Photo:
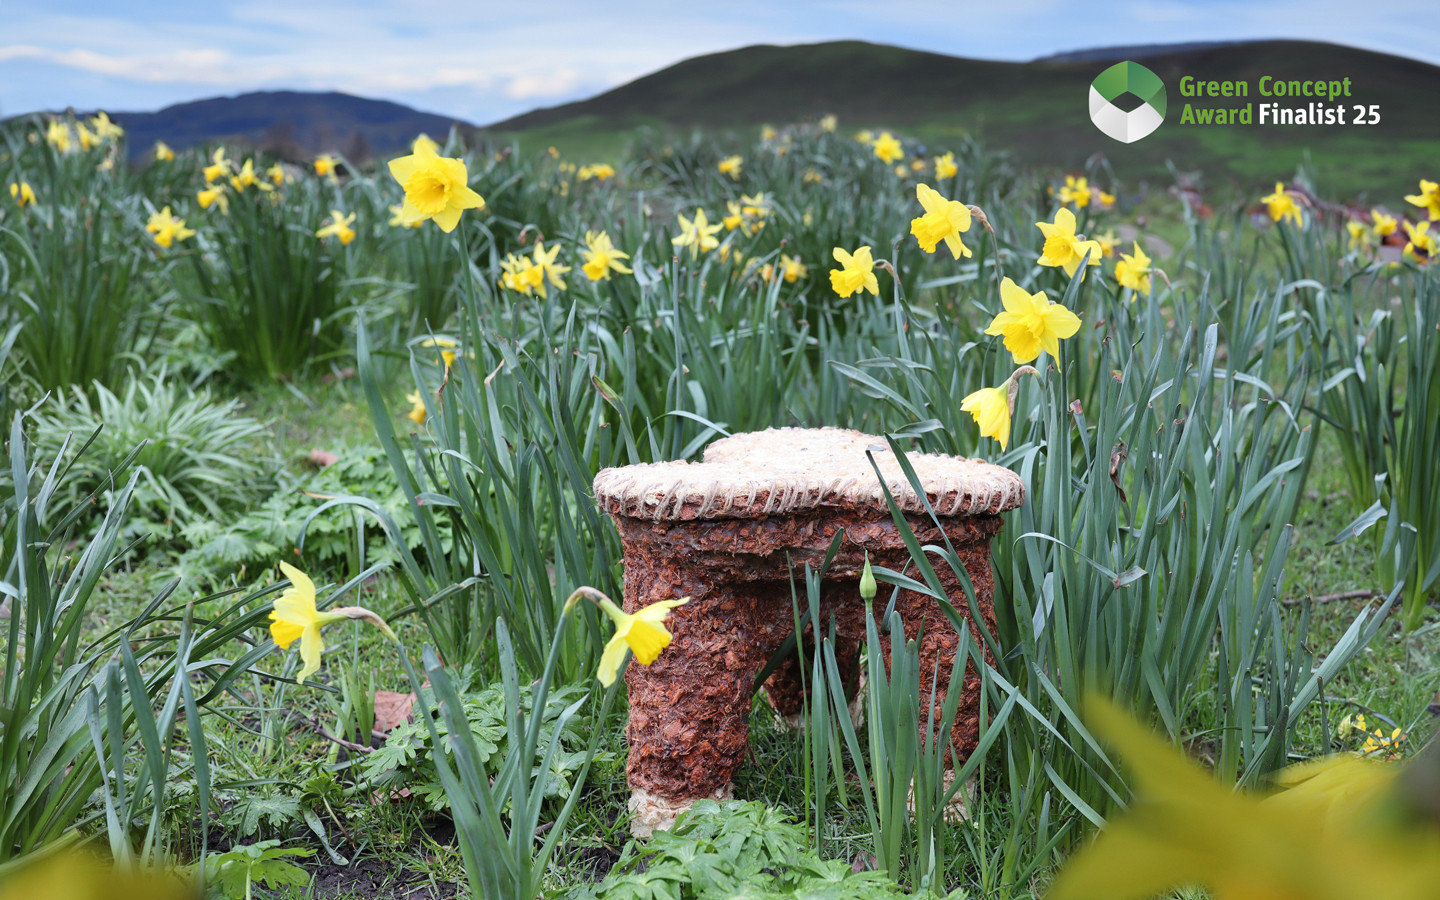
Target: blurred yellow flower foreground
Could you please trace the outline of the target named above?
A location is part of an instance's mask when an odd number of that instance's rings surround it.
[[[1218,900],[1431,900],[1440,894],[1440,826],[1406,821],[1396,781],[1403,766],[1351,756],[1339,756],[1287,768],[1276,778],[1283,791],[1263,799],[1236,792],[1214,780],[1176,749],[1144,729],[1102,697],[1091,696],[1086,720],[1095,733],[1118,747],[1134,775],[1137,801],[1104,829],[1095,843],[1068,862],[1046,896],[1048,900],[1144,900],[1185,885],[1202,885]]]

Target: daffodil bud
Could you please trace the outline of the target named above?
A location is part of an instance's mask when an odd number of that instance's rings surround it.
[[[868,603],[873,600],[877,592],[877,585],[870,564],[867,552],[865,564],[860,579],[859,589],[862,599]]]

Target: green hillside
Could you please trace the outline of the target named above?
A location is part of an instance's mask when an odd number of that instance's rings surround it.
[[[679,133],[693,128],[740,129],[836,113],[844,130],[886,126],[941,145],[967,132],[994,146],[1011,150],[1022,163],[1075,169],[1096,152],[1104,153],[1121,178],[1166,177],[1166,160],[1183,170],[1202,170],[1211,183],[1232,181],[1248,189],[1288,175],[1306,159],[1316,180],[1331,192],[1346,195],[1413,189],[1420,175],[1431,177],[1440,154],[1440,119],[1436,113],[1440,66],[1368,51],[1314,42],[1266,41],[1174,49],[1157,47],[1127,50],[1166,81],[1170,106],[1166,122],[1155,134],[1129,146],[1100,135],[1088,118],[1088,84],[1111,60],[1065,58],[1019,63],[974,60],[853,41],[787,47],[757,46],[690,59],[590,99],[529,113],[491,126],[491,132],[579,153],[604,153],[620,146],[641,125]],[[1186,74],[1202,80],[1248,80],[1251,102],[1262,103],[1257,86],[1263,74],[1280,80],[1351,79],[1353,96],[1344,102],[1380,105],[1381,123],[1373,126],[1271,126],[1201,127],[1179,124],[1183,105],[1231,105],[1245,101],[1181,97],[1178,85]]]

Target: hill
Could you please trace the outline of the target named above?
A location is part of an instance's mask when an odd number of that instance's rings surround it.
[[[127,129],[127,146],[132,157],[146,154],[158,139],[178,150],[217,139],[240,139],[291,158],[303,158],[325,152],[339,152],[357,162],[406,148],[419,132],[438,137],[448,134],[453,123],[467,129],[474,127],[449,117],[421,112],[400,104],[363,98],[337,92],[324,93],[276,91],[206,99],[174,105],[152,113],[112,113],[112,118]]]
[[[488,130],[539,144],[596,148],[621,141],[637,127],[739,129],[836,113],[845,129],[888,126],[940,145],[965,133],[1012,151],[1021,162],[1073,170],[1101,151],[1122,178],[1166,177],[1167,160],[1183,170],[1202,169],[1211,181],[1234,181],[1247,189],[1289,175],[1306,160],[1323,188],[1340,193],[1381,192],[1388,196],[1403,187],[1413,190],[1419,176],[1433,177],[1440,147],[1434,107],[1440,95],[1440,67],[1404,58],[1318,42],[1276,40],[1142,47],[1144,62],[1167,83],[1169,110],[1166,123],[1152,136],[1127,146],[1102,136],[1089,120],[1086,98],[1090,81],[1126,48],[1068,54],[1024,63],[975,60],[854,41],[782,47],[761,45],[690,59],[587,100],[539,110],[492,125]],[[1202,127],[1178,123],[1184,102],[1210,106],[1232,102],[1180,97],[1178,83],[1187,74],[1199,79],[1248,80],[1254,103],[1261,75],[1282,79],[1351,79],[1354,94],[1347,102],[1381,106],[1380,125],[1349,127]]]

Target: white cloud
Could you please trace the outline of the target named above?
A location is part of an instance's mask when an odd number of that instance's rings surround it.
[[[27,45],[0,46],[0,63],[15,60],[34,60],[45,59],[50,54],[44,49],[39,47]]]
[[[531,100],[570,94],[583,82],[580,73],[573,69],[562,68],[547,72],[528,73],[511,78],[504,89],[507,96],[517,100]]]

